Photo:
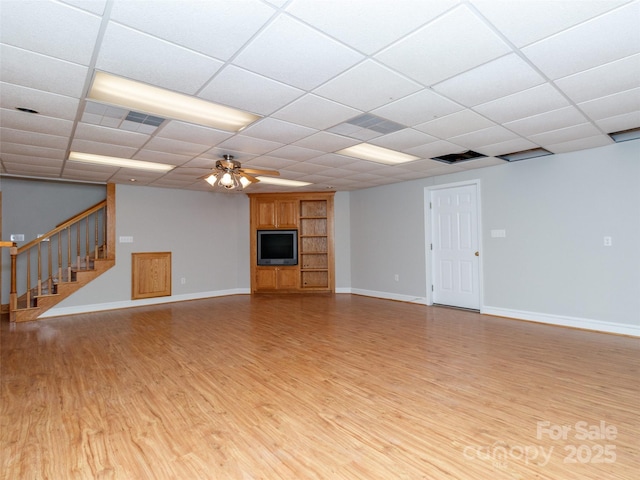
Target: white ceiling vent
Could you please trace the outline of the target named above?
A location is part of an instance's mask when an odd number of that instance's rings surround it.
[[[399,131],[408,128],[405,126],[397,123],[371,114],[365,113],[354,118],[346,122],[329,129],[331,132],[340,134],[363,140],[367,140]]]
[[[82,118],[82,122],[95,125],[148,134],[153,133],[165,120],[164,118],[151,115],[144,113],[132,111],[118,107],[110,106],[94,102],[88,101]]]

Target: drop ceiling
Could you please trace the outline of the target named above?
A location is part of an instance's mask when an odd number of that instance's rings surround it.
[[[281,177],[312,183],[301,190],[352,190],[506,163],[497,156],[540,147],[556,154],[612,144],[609,133],[640,126],[640,2],[604,0],[466,0],[170,0],[151,2],[126,0],[0,1],[0,173],[9,176],[93,182],[110,182],[209,191],[210,185],[197,178],[207,173],[224,154],[231,154],[246,167],[280,170]],[[262,118],[237,134],[166,118],[159,126],[128,121],[128,112],[86,100],[95,71],[102,71],[254,113]],[[171,172],[161,173],[69,162],[70,150],[175,165]],[[388,166],[335,153],[363,141],[419,157],[406,165]],[[432,158],[471,150],[485,156],[448,166]],[[367,113],[392,129],[366,129],[357,118]],[[250,186],[251,191],[282,191],[287,189],[261,184]],[[16,108],[35,109],[36,115]]]

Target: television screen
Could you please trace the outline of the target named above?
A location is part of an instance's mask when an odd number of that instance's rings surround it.
[[[257,232],[257,261],[258,265],[297,265],[297,230],[262,230]]]

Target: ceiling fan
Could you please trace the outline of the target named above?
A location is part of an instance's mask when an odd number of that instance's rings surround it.
[[[252,184],[261,181],[253,175],[264,175],[279,176],[279,172],[274,170],[253,169],[249,168],[242,168],[241,164],[231,155],[225,154],[221,160],[216,161],[215,168],[212,172],[198,178],[205,180],[214,187],[220,186],[230,190],[235,189],[240,190]]]

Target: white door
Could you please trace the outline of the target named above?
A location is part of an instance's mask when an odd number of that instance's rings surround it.
[[[479,310],[480,306],[479,281],[479,271],[477,189],[475,184],[432,190],[430,200],[432,237],[432,299],[433,303]]]

